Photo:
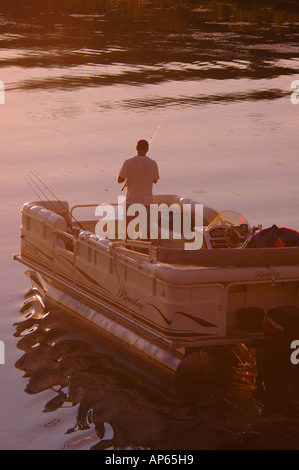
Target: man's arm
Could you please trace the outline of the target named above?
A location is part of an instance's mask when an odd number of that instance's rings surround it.
[[[158,166],[156,162],[155,163],[154,177],[153,182],[155,185],[160,178]]]
[[[128,176],[127,165],[127,161],[126,159],[123,163],[121,168],[118,174],[117,181],[119,183],[124,183],[126,180]]]

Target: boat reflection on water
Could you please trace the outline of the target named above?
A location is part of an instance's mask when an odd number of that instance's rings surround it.
[[[76,426],[65,431],[65,434],[72,434],[79,430],[83,432],[83,442],[85,442],[84,436],[92,440],[97,449],[118,448],[171,448],[178,449],[185,446],[209,448],[215,446],[215,435],[202,421],[201,417],[195,414],[186,418],[185,413],[190,409],[180,405],[176,398],[156,388],[134,373],[115,362],[113,358],[100,352],[90,336],[76,330],[76,326],[72,326],[57,319],[54,313],[45,311],[41,298],[37,292],[31,289],[26,296],[21,312],[25,316],[24,320],[17,324],[15,336],[19,337],[18,348],[25,353],[16,363],[16,367],[25,372],[24,376],[28,382],[24,391],[29,394],[36,394],[49,390],[53,390],[53,398],[46,403],[43,411],[49,413],[63,407],[78,407]],[[114,437],[107,435],[107,422]],[[71,448],[77,445],[69,442],[67,447]],[[81,440],[76,436],[75,442],[81,444]],[[94,443],[95,433],[99,442]]]
[[[268,407],[277,407],[286,414],[283,406],[292,408],[291,415],[294,420],[294,406],[298,386],[285,382],[283,388],[279,380],[271,380],[269,389],[257,370],[256,361],[251,351],[241,346],[235,349],[235,362],[231,366],[231,372],[226,381],[216,383],[217,387],[212,390],[205,389],[205,395],[195,392],[198,399],[172,394],[116,361],[109,353],[105,353],[99,338],[95,339],[90,333],[56,316],[55,312],[46,311],[42,298],[36,289],[30,289],[25,296],[21,310],[22,320],[15,325],[15,337],[19,338],[17,346],[24,353],[15,364],[16,368],[24,372],[24,377],[27,381],[25,392],[29,394],[38,394],[50,390],[54,396],[44,404],[43,413],[56,413],[63,408],[74,408],[77,413],[76,424],[63,431],[66,437],[63,449],[150,449],[154,450],[244,448],[260,448],[263,431],[270,441],[273,418],[270,425],[266,418]],[[292,428],[296,420],[290,422],[285,415],[279,419]],[[56,416],[47,426],[54,426],[60,421]]]

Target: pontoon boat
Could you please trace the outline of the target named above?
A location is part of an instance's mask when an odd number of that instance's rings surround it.
[[[62,308],[85,321],[109,341],[150,367],[172,378],[181,374],[192,366],[204,364],[210,353],[227,349],[239,344],[245,344],[253,347],[265,337],[265,319],[275,329],[275,322],[270,316],[272,309],[292,308],[297,316],[299,305],[299,247],[241,248],[255,230],[242,215],[229,211],[219,213],[207,206],[203,206],[203,246],[198,250],[184,250],[182,238],[162,239],[155,243],[149,241],[102,238],[96,234],[97,218],[84,216],[90,209],[94,211],[98,204],[78,205],[70,209],[67,201],[52,200],[25,203],[22,209],[21,238],[21,251],[13,257],[29,268],[27,272],[36,286],[44,292],[46,305]],[[190,204],[191,210],[197,202],[175,195],[158,195],[153,197],[156,204]],[[82,214],[79,218],[74,216],[75,211]]]

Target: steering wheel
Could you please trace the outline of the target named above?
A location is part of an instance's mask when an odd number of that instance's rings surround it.
[[[224,239],[228,246],[233,248],[237,248],[241,246],[242,242],[241,242],[239,230],[236,228],[231,226],[227,228],[224,233]]]

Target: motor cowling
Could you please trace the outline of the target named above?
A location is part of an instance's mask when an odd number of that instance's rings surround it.
[[[290,341],[295,339],[299,339],[299,309],[295,307],[277,307],[268,311],[265,320],[264,327],[265,339],[276,343],[285,344],[289,345]]]
[[[292,350],[291,349],[291,344],[295,339],[299,339],[299,308],[285,306],[283,307],[277,307],[272,309],[267,312],[264,324],[265,346],[268,358],[275,367],[281,366],[286,367],[291,364],[290,358]]]

